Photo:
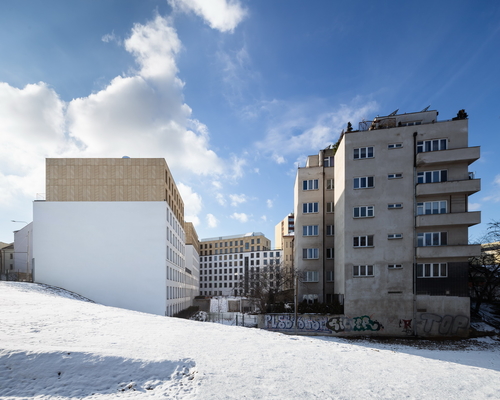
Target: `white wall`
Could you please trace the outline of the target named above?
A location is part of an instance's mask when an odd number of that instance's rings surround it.
[[[35,201],[34,206],[33,253],[34,259],[34,281],[64,288],[82,295],[102,304],[162,315],[166,313],[166,238],[167,222],[166,218],[167,202],[53,202]]]

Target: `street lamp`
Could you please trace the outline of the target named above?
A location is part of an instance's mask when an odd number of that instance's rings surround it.
[[[24,221],[11,220],[11,222],[18,223],[26,223],[24,224],[28,225],[28,222]]]

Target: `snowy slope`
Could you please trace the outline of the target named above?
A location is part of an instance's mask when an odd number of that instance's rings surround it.
[[[500,344],[490,339],[472,340],[449,344],[411,346],[403,344],[321,337],[299,337],[253,329],[169,318],[109,307],[73,299],[71,295],[26,283],[0,282],[0,399],[83,398],[88,399],[136,398],[211,399],[366,399],[370,398],[399,399],[500,399]]]

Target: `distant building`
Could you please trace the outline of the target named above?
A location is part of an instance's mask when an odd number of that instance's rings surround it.
[[[14,271],[16,272],[18,280],[27,281],[32,281],[32,260],[33,238],[33,223],[29,223],[24,227],[14,232]]]
[[[193,287],[197,287],[196,249],[190,250],[190,258],[186,263],[186,237],[184,229],[184,204],[165,160],[160,158],[104,158],[64,159],[46,159],[46,201],[34,201],[33,242],[34,278],[36,282],[58,286],[80,294],[102,304],[162,315],[173,315],[190,305],[195,294]],[[196,235],[192,231],[189,241]]]
[[[415,113],[391,115],[360,123],[359,130],[346,132],[335,145],[308,157],[306,166],[298,169],[295,185],[295,266],[301,273],[301,281],[298,288],[300,300],[326,302],[337,300],[344,304],[345,315],[353,316],[377,316],[384,324],[386,334],[396,334],[402,330],[426,336],[445,335],[466,336],[469,322],[469,301],[467,283],[468,258],[480,254],[480,245],[468,245],[468,227],[480,223],[480,213],[468,210],[468,196],[480,190],[480,181],[469,172],[468,166],[479,158],[479,147],[468,147],[468,119],[463,109],[453,120],[437,121],[438,111],[424,111]]]
[[[7,279],[9,273],[14,273],[14,243],[6,243],[0,242],[0,275],[1,279]]]

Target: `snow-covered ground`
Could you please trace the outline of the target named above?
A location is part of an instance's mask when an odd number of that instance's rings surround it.
[[[379,342],[371,340],[349,340],[337,338],[289,336],[262,330],[169,318],[109,307],[74,298],[71,294],[28,283],[0,282],[0,399],[46,398],[77,399],[145,398],[195,399],[399,399],[500,399],[500,344],[491,338],[475,339],[457,342],[415,342],[412,346],[401,340]]]

